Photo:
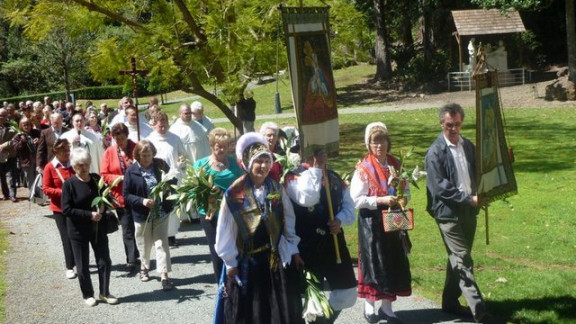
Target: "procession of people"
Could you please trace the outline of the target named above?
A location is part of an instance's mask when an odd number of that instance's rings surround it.
[[[280,129],[274,122],[263,122],[259,133],[253,132],[253,122],[244,130],[251,130],[235,140],[228,130],[213,126],[200,101],[179,106],[179,119],[172,123],[157,102],[141,118],[130,97],[120,99],[118,112],[111,112],[104,103],[99,111],[92,109],[63,112],[57,110],[46,116],[44,129],[37,129],[24,114],[19,119],[18,133],[8,127],[8,119],[15,117],[0,107],[0,177],[4,198],[16,202],[17,181],[23,181],[33,190],[31,184],[37,173],[43,176],[43,190],[48,198],[62,243],[66,278],[79,280],[82,298],[89,307],[101,302],[113,305],[121,302],[123,297],[110,294],[115,284],[110,280],[111,261],[107,235],[112,221],[120,224],[125,253],[125,271],[143,282],[149,282],[153,249],[162,290],[171,290],[176,285],[168,278],[171,270],[170,248],[178,244],[176,238],[180,223],[178,200],[166,199],[188,174],[189,169],[201,170],[213,179],[213,192],[203,206],[190,212],[190,221],[198,217],[205,234],[215,279],[226,293],[218,296],[215,323],[303,323],[303,269],[311,272],[319,281],[316,288],[330,290],[328,301],[333,313],[319,315],[318,322],[333,323],[360,298],[364,300],[364,320],[369,323],[401,323],[392,306],[396,298],[412,295],[412,283],[409,255],[412,244],[406,229],[387,231],[383,226],[385,211],[403,210],[410,201],[410,189],[406,180],[394,178],[401,165],[389,152],[392,142],[387,126],[380,121],[366,125],[364,140],[366,153],[357,164],[349,184],[328,167],[328,154],[323,148],[315,149],[311,155],[300,157],[301,163],[291,166],[281,163],[280,155],[300,154],[299,145],[288,147],[278,141]],[[426,155],[428,211],[436,220],[448,254],[442,310],[483,323],[487,316],[485,303],[473,276],[473,264],[470,254],[475,231],[478,200],[475,191],[473,144],[459,135],[465,114],[459,105],[451,104],[440,108],[441,133]],[[356,221],[358,225],[358,272],[354,272],[354,263],[343,232]],[[95,298],[89,271],[89,245],[93,250],[98,270],[99,296]],[[110,205],[90,203],[101,198],[107,185],[110,189]],[[460,295],[464,296],[468,306],[459,304]]]

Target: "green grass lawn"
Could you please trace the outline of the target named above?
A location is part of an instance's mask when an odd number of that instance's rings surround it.
[[[293,109],[290,82],[286,74],[279,78],[277,86],[275,81],[262,84],[253,88],[254,98],[257,103],[257,107],[256,111],[258,115],[275,113],[275,95],[277,91],[280,97],[282,112],[288,112]],[[351,85],[357,84],[361,80],[363,80],[375,72],[375,67],[367,64],[363,64],[352,67],[334,71],[334,77],[336,81],[337,91]],[[204,105],[206,115],[212,118],[221,118],[225,116],[216,106],[204,99],[195,99],[201,101]],[[194,96],[194,95],[180,91],[175,91],[165,95],[165,100],[170,101],[176,101]],[[162,104],[162,109],[171,117],[176,117],[180,102]],[[104,100],[92,100],[97,107],[103,102],[107,102],[109,106],[116,108],[118,99],[108,99]],[[144,104],[148,102],[149,97],[139,98],[139,103]],[[186,101],[189,105],[193,100],[188,99]],[[83,104],[86,100],[79,100]]]
[[[576,154],[576,136],[573,128],[576,123],[576,109],[506,109],[510,145],[514,147],[516,161],[513,165],[518,185],[519,194],[504,201],[493,202],[489,209],[490,245],[485,244],[486,229],[483,212],[480,216],[473,255],[476,267],[476,278],[492,313],[515,323],[570,323],[576,321],[576,261],[574,257],[576,250],[575,228],[576,220],[572,214],[576,207]],[[365,152],[363,141],[364,127],[369,122],[378,120],[387,123],[393,143],[392,153],[415,146],[416,159],[422,162],[426,150],[440,132],[436,108],[418,111],[401,111],[383,114],[341,115],[340,141],[341,155],[330,164],[338,172],[348,172]],[[415,210],[415,229],[410,233],[413,246],[411,261],[414,288],[417,293],[439,302],[443,286],[446,261],[446,254],[435,222],[425,211],[426,191],[422,182],[421,190],[413,189],[411,205]],[[473,141],[475,137],[474,111],[468,108],[463,134]],[[349,248],[353,255],[357,256],[357,227],[353,226],[346,230]]]

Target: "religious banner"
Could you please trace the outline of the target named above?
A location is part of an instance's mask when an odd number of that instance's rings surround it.
[[[329,32],[329,7],[285,7],[281,6],[284,28],[294,106],[298,123],[300,146],[304,158],[311,155],[315,151],[322,148],[331,156],[338,154],[339,136],[338,115],[336,105],[336,94],[331,63]]]
[[[487,203],[513,195],[517,193],[517,184],[511,163],[513,158],[506,141],[504,130],[503,121],[498,91],[497,72],[492,71],[475,75],[476,83],[476,119],[477,123],[476,132],[476,159],[478,186],[478,197],[480,202]]]

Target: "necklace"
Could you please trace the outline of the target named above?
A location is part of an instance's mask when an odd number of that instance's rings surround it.
[[[215,167],[220,170],[223,170],[228,168],[228,162],[227,160],[223,163],[220,162],[213,157],[211,157],[211,161],[214,167]]]

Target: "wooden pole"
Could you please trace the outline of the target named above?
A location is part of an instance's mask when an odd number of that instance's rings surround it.
[[[483,207],[485,214],[485,219],[486,237],[486,245],[489,245],[489,223],[488,210],[488,206],[484,206],[486,207]]]
[[[330,185],[328,175],[326,168],[324,168],[323,171],[324,182],[324,186],[326,191],[326,195],[328,204],[329,216],[330,221],[333,221],[335,219],[334,214],[331,197]],[[340,264],[342,263],[340,253],[338,239],[337,234],[332,234],[335,248],[336,259],[336,263]]]
[[[140,139],[140,132],[139,119],[138,104],[138,100],[137,79],[138,75],[146,76],[149,70],[137,70],[136,65],[136,61],[135,57],[131,57],[131,65],[132,69],[127,71],[120,71],[120,75],[130,75],[132,79],[133,96],[136,109],[137,113],[137,134],[138,142]]]

